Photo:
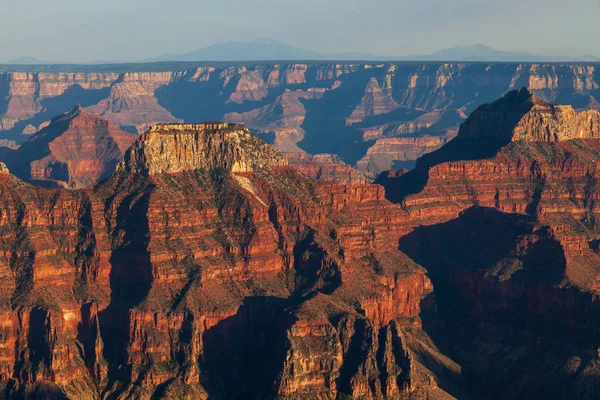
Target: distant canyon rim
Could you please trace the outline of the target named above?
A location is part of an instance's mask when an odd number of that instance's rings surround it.
[[[393,168],[412,168],[417,158],[441,147],[455,136],[459,126],[477,106],[500,97],[509,90],[525,86],[541,99],[562,104],[571,104],[577,109],[599,109],[600,89],[597,63],[445,63],[441,62],[357,63],[261,63],[257,62],[215,63],[174,63],[101,66],[46,66],[0,67],[0,80],[0,145],[15,147],[48,124],[51,118],[69,111],[78,103],[87,112],[99,115],[113,123],[116,128],[138,134],[158,123],[218,120],[244,124],[279,150],[297,158],[305,152],[311,155],[331,154],[373,179],[381,172]]]

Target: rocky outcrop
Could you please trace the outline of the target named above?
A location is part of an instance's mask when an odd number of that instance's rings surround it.
[[[34,135],[17,149],[13,151],[6,151],[0,154],[0,159],[4,160],[14,174],[24,180],[35,181],[44,185],[56,185],[72,188],[81,188],[89,186],[110,175],[128,147],[134,142],[136,136],[115,128],[113,124],[98,116],[89,114],[77,106],[71,112],[53,119],[49,125]]]
[[[176,118],[167,110],[160,106],[152,90],[147,89],[144,81],[134,81],[115,83],[111,88],[110,93],[108,98],[101,100],[98,104],[85,108],[91,113],[100,115],[106,119],[121,127],[141,134],[153,125],[161,123],[167,123],[184,122]]]
[[[461,387],[460,367],[441,354],[420,327],[420,303],[433,290],[424,270],[395,248],[406,212],[385,199],[382,186],[320,183],[297,172],[280,155],[241,126],[216,123],[192,125],[160,125],[141,135],[112,176],[89,189],[77,191],[54,190],[32,187],[7,172],[0,175],[0,232],[0,326],[0,387],[6,396],[90,398],[304,398],[339,396],[378,398],[442,396]]]
[[[596,322],[600,258],[596,250],[598,234],[596,198],[600,195],[597,183],[600,146],[597,111],[575,113],[571,107],[550,105],[522,89],[507,94],[504,98],[477,109],[461,127],[457,137],[439,150],[418,160],[415,170],[402,174],[391,173],[381,178],[389,195],[408,212],[409,233],[400,239],[400,248],[428,270],[434,284],[437,312],[428,317],[429,333],[446,341],[450,356],[462,366],[472,385],[475,398],[587,398],[598,388]],[[563,394],[565,387],[573,389]]]
[[[324,88],[322,89],[310,89],[306,91],[299,90],[293,91],[287,89],[284,93],[277,97],[273,103],[257,109],[243,113],[237,113],[235,112],[226,114],[224,118],[228,121],[235,123],[241,123],[261,133],[266,134],[272,133],[275,134],[274,146],[281,151],[288,152],[301,152],[300,148],[297,147],[297,143],[304,138],[304,132],[302,125],[306,117],[306,109],[302,101],[320,99],[329,89]]]
[[[155,126],[141,136],[127,152],[117,169],[128,172],[150,174],[178,173],[187,171],[220,169],[237,173],[243,172],[247,173],[262,168],[271,168],[287,165],[286,159],[280,155],[270,146],[250,133],[248,129],[241,125],[233,125],[218,122],[199,124],[171,124]]]
[[[392,94],[392,80],[395,69],[393,65],[383,79],[383,83],[381,85],[375,76],[371,78],[365,90],[361,101],[348,118],[346,122],[349,125],[363,121],[367,117],[387,114],[399,108],[401,106],[394,101]]]
[[[399,162],[408,162],[408,164],[415,164],[410,162],[426,154],[433,152],[441,147],[455,136],[455,132],[449,132],[443,136],[430,136],[387,138],[377,140],[373,146],[369,148],[366,155],[362,159],[357,162],[356,166],[360,171],[364,171],[369,176],[375,178],[380,171],[385,171],[391,169]]]
[[[569,105],[552,105],[536,97],[525,87],[508,94],[498,101],[478,107],[462,126],[458,134],[460,139],[489,139],[502,143],[518,141],[541,142],[557,142],[571,139],[600,138],[600,112],[593,110],[577,112]]]
[[[444,113],[440,111],[433,111],[431,112],[422,114],[413,120],[404,122],[392,122],[379,126],[375,126],[363,129],[363,137],[365,141],[374,140],[385,137],[405,136],[409,136],[425,130],[433,126],[441,121]]]

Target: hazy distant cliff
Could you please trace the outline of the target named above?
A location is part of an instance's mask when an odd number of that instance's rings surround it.
[[[441,146],[454,136],[460,123],[478,106],[499,97],[509,90],[526,86],[543,100],[572,105],[577,109],[599,108],[600,89],[597,64],[496,64],[474,63],[405,63],[371,64],[349,63],[301,63],[293,64],[225,63],[205,64],[178,63],[123,66],[84,66],[20,67],[28,70],[0,72],[0,135],[6,138],[23,142],[23,133],[31,134],[56,115],[66,112],[77,102],[90,112],[101,115],[123,129],[140,133],[155,123],[221,120],[244,124],[274,143],[278,149],[286,152],[337,153],[345,161],[371,174],[388,169],[398,162],[411,162],[421,155]]]

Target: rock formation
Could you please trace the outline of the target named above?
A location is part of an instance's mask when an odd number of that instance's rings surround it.
[[[109,178],[88,189],[73,191],[36,188],[5,172],[0,175],[0,227],[0,367],[0,390],[9,398],[226,398],[319,398],[346,397],[386,398],[460,395],[462,380],[460,367],[441,353],[420,327],[420,303],[433,290],[424,270],[396,249],[406,212],[384,199],[383,187],[369,184],[343,185],[317,182],[290,168],[284,158],[241,126],[218,123],[191,125],[159,125],[142,135],[126,153],[119,167]]]
[[[135,136],[115,128],[112,123],[98,116],[89,114],[77,106],[67,114],[52,119],[51,123],[33,136],[14,151],[5,151],[0,154],[0,159],[4,160],[14,174],[25,180],[38,181],[42,184],[63,186],[71,188],[82,188],[93,184],[111,174],[128,147],[134,142]]]
[[[109,178],[83,191],[40,189],[21,181],[0,165],[0,289],[0,389],[8,398],[239,398],[320,399],[339,398],[394,399],[446,398],[509,399],[527,398],[590,399],[600,390],[598,363],[600,252],[598,161],[600,157],[599,113],[551,105],[523,88],[476,109],[460,128],[456,137],[438,150],[419,158],[414,171],[394,170],[380,176],[380,185],[355,182],[350,168],[331,156],[281,155],[240,125],[221,123],[158,125],[139,137]],[[440,74],[435,85],[444,88],[451,80]],[[417,90],[421,80],[410,78],[409,85]],[[338,68],[321,72],[339,78]]]
[[[129,150],[117,168],[132,173],[155,174],[176,173],[194,170],[203,170],[208,171],[220,169],[237,173],[249,173],[257,169],[287,165],[286,159],[280,155],[270,146],[250,133],[246,126],[215,122],[199,124],[168,124],[155,126],[145,133],[141,137]]]
[[[47,70],[40,67],[30,67],[31,72],[2,67],[6,72],[0,72],[0,137],[22,143],[27,135],[41,129],[50,118],[69,111],[73,104],[79,103],[89,112],[100,115],[124,130],[143,134],[153,124],[224,120],[233,123],[241,123],[261,134],[280,151],[337,154],[347,163],[374,177],[398,162],[411,164],[426,151],[419,143],[436,141],[439,148],[477,106],[500,97],[508,91],[527,85],[536,96],[546,101],[572,104],[575,109],[598,108],[599,83],[597,66],[585,64],[392,63],[302,63],[280,64],[249,63],[228,65],[219,63],[212,65],[181,64],[133,66],[55,66]],[[392,146],[378,139],[401,139]]]
[[[463,367],[466,375],[471,377],[474,398],[587,398],[598,389],[600,378],[597,368],[597,300],[600,289],[600,257],[598,253],[598,212],[595,201],[600,195],[598,161],[600,154],[600,113],[593,111],[576,112],[569,106],[553,106],[537,98],[529,90],[521,89],[509,93],[498,101],[479,107],[460,128],[457,138],[437,151],[418,160],[415,170],[399,175],[394,173],[380,178],[390,198],[400,203],[410,216],[407,220],[409,233],[400,239],[400,248],[427,269],[435,288],[438,312],[429,322],[429,333],[446,341],[450,356]]]
[[[142,133],[155,124],[162,123],[184,122],[176,118],[168,111],[160,106],[153,92],[145,87],[144,82],[134,80],[130,82],[115,83],[111,88],[110,93],[108,98],[101,100],[98,104],[85,108],[88,112],[100,115],[118,126],[138,133]]]

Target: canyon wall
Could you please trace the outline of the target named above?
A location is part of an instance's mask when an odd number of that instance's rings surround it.
[[[522,89],[509,93],[498,101],[479,107],[461,127],[456,138],[440,149],[419,159],[414,170],[406,173],[393,172],[381,177],[388,197],[399,203],[408,214],[409,233],[399,238],[400,249],[426,268],[435,288],[437,311],[423,317],[429,334],[437,340],[443,351],[461,365],[474,398],[514,398],[591,399],[599,386],[598,355],[600,272],[599,230],[597,200],[600,196],[598,161],[600,157],[600,112],[594,110],[577,112],[570,107],[551,105]]]
[[[141,133],[156,123],[186,122],[190,123],[213,120],[244,124],[273,144],[279,151],[337,154],[344,161],[373,177],[395,165],[412,165],[419,156],[441,146],[455,135],[458,127],[477,106],[495,99],[510,90],[526,86],[542,99],[563,104],[572,104],[576,109],[599,108],[600,89],[597,66],[592,64],[379,63],[330,63],[262,64],[258,63],[208,64],[174,64],[121,66],[73,66],[29,67],[25,70],[15,70],[5,66],[0,74],[0,135],[6,140],[21,142],[30,134],[43,127],[52,117],[69,111],[78,102],[90,113],[99,114],[124,130]]]
[[[367,398],[376,399],[442,397],[461,392],[461,368],[437,349],[420,325],[421,303],[433,290],[425,271],[396,248],[407,213],[385,199],[383,187],[370,184],[343,185],[314,181],[288,166],[286,159],[242,127],[223,123],[159,125],[145,133],[130,147],[116,171],[103,182],[84,190],[46,189],[32,186],[14,177],[2,164],[0,171],[0,390],[8,398],[188,398]]]

